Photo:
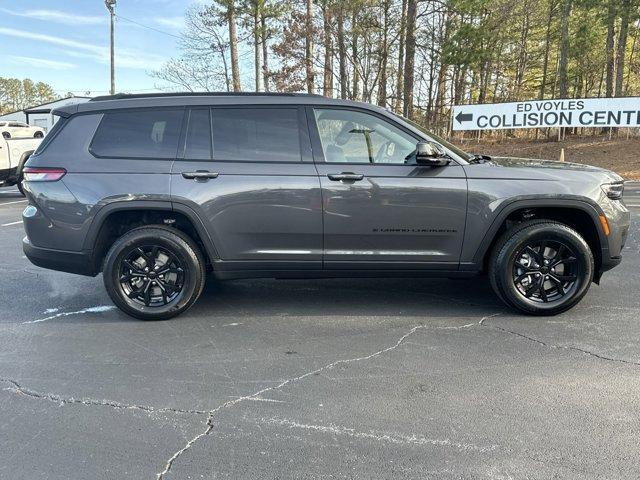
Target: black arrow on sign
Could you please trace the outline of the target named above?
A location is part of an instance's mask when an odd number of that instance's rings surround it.
[[[456,117],[455,117],[458,122],[461,123],[465,121],[472,121],[473,119],[473,115],[472,113],[464,114],[461,112],[460,111]]]

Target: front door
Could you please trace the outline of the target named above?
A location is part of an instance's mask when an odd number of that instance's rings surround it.
[[[322,217],[320,184],[311,156],[310,142],[303,109],[296,106],[226,106],[209,108],[192,108],[189,112],[185,131],[183,148],[172,168],[172,199],[193,209],[204,222],[219,256],[218,269],[239,270],[307,268],[321,268],[322,252]]]
[[[457,269],[463,240],[467,202],[467,186],[464,169],[453,161],[446,167],[419,166],[415,164],[415,147],[420,138],[384,116],[364,110],[333,108],[308,108],[307,115],[312,127],[312,142],[322,189],[324,228],[324,268],[350,269],[355,268],[386,269]]]

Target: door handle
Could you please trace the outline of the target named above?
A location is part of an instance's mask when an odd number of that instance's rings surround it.
[[[182,172],[182,176],[186,179],[205,180],[217,178],[219,174],[214,172],[211,172],[203,170],[199,170],[192,172]]]
[[[328,174],[327,176],[330,180],[335,181],[359,181],[364,178],[364,174],[357,174],[350,172],[344,172],[337,174]]]

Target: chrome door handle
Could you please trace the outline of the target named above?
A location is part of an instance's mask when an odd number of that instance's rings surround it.
[[[186,179],[205,180],[217,178],[219,174],[214,172],[211,172],[203,170],[200,170],[192,172],[182,172],[182,176]]]
[[[350,172],[344,172],[337,174],[328,174],[327,176],[330,180],[335,181],[359,181],[364,178],[364,174],[357,174]]]

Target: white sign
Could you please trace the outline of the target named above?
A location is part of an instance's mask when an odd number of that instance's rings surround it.
[[[619,98],[576,99],[550,100],[474,105],[457,105],[453,107],[453,130],[486,130],[561,127],[640,127],[640,97]]]

